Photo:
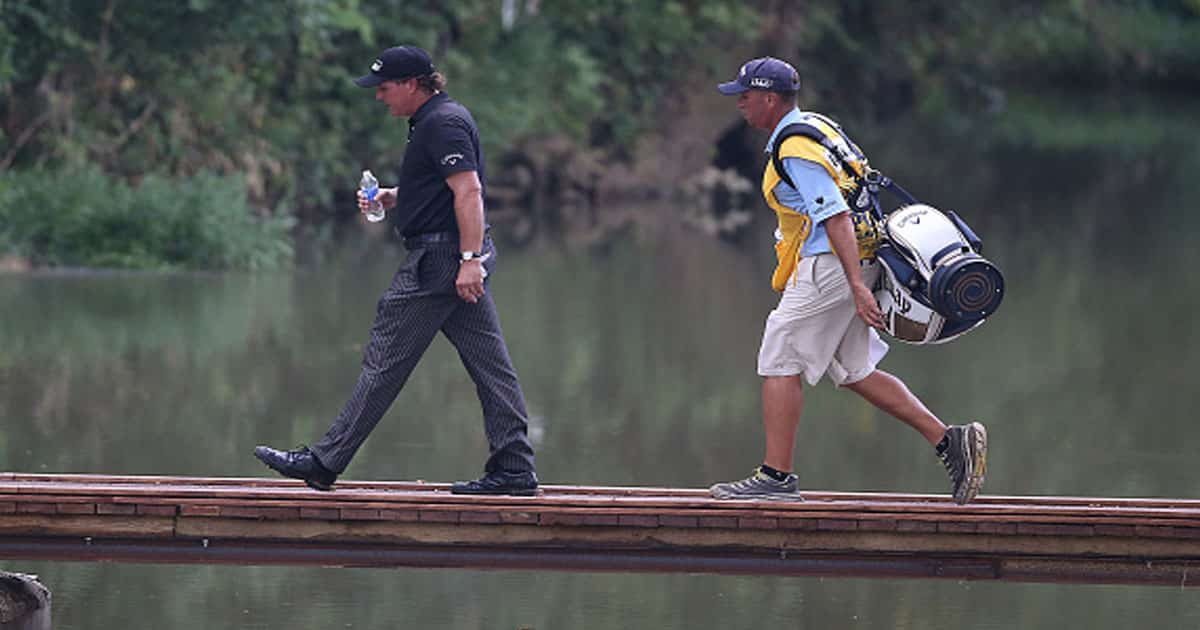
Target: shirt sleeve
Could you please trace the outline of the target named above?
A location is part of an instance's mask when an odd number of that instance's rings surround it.
[[[477,151],[470,128],[465,121],[451,116],[439,121],[434,131],[434,136],[429,144],[430,157],[441,175],[446,178],[454,173],[479,170],[476,160]]]
[[[823,166],[802,158],[785,158],[783,162],[784,168],[794,183],[794,187],[801,197],[803,207],[798,209],[808,214],[814,224],[818,224],[835,215],[850,209],[836,183]]]

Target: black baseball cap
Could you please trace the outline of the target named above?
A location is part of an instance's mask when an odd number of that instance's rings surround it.
[[[800,80],[797,71],[788,63],[779,59],[771,57],[763,57],[749,61],[742,65],[736,78],[732,81],[719,84],[718,88],[721,93],[727,95],[735,95],[754,89],[778,92],[794,92],[800,89]]]
[[[429,75],[435,71],[429,53],[419,47],[406,45],[389,48],[382,52],[372,64],[370,73],[355,80],[356,85],[363,87],[375,87],[387,80],[405,80],[413,77]]]

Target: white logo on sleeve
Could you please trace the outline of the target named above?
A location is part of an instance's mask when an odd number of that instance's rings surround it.
[[[458,161],[464,158],[464,155],[460,153],[452,153],[444,156],[440,160],[442,165],[451,166],[455,165]]]

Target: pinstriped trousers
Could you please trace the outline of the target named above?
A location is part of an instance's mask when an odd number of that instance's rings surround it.
[[[456,294],[455,283],[459,267],[458,243],[425,244],[412,248],[379,302],[359,378],[349,399],[323,438],[309,449],[326,468],[340,475],[400,392],[417,363],[440,329],[454,346],[475,385],[483,409],[484,427],[491,451],[484,471],[534,471],[534,452],[527,436],[527,413],[523,395],[502,334],[495,306],[486,279],[484,296],[473,304],[464,301]],[[485,239],[483,252],[492,254],[484,264],[490,278],[496,257],[491,239]]]

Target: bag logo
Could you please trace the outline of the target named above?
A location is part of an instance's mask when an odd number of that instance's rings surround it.
[[[856,202],[856,207],[861,208],[867,208],[871,202],[870,193],[867,187],[863,186],[861,189]]]
[[[906,314],[912,310],[912,305],[908,300],[905,295],[901,292],[899,288],[892,288],[891,293],[893,299],[897,305],[897,309],[900,314]]]
[[[899,217],[895,225],[897,229],[902,228],[910,223],[915,224],[920,224],[921,216],[926,214],[928,212],[923,208],[913,208],[904,215]]]

